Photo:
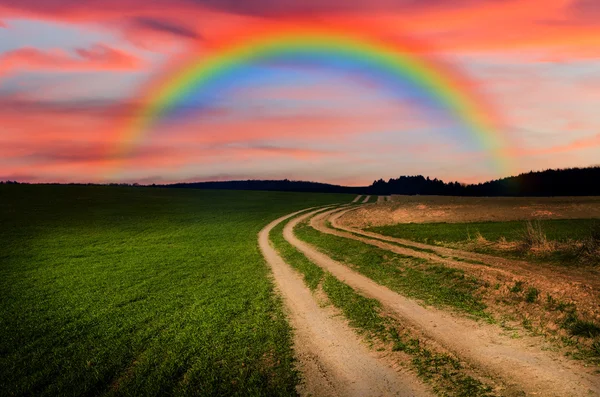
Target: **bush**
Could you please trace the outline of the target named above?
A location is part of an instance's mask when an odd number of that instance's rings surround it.
[[[540,249],[548,249],[550,246],[546,235],[543,231],[539,220],[534,221],[536,222],[527,221],[525,225],[525,230],[521,234],[521,247],[523,250]]]
[[[589,237],[584,240],[579,253],[579,257],[586,262],[590,262],[593,264],[600,264],[600,223],[594,223],[590,231]]]
[[[593,342],[591,346],[593,354],[600,357],[600,339],[598,339]]]
[[[509,291],[513,293],[519,293],[523,291],[523,282],[521,281],[517,281],[513,287],[511,287]]]
[[[580,336],[592,338],[600,335],[600,326],[591,321],[588,321],[577,319],[570,326],[570,331],[572,335],[576,336]]]
[[[533,287],[530,287],[527,292],[525,300],[530,303],[533,303],[537,301],[539,294],[539,290]]]

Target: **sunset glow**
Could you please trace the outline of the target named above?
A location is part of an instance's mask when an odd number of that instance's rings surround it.
[[[238,179],[298,179],[354,185],[366,184],[375,179],[418,174],[464,182],[477,182],[531,170],[596,165],[600,158],[600,24],[600,6],[586,0],[554,0],[543,3],[527,0],[455,2],[451,5],[436,1],[404,2],[311,1],[254,2],[186,1],[38,1],[0,2],[0,180],[31,182],[133,182],[146,183]]]

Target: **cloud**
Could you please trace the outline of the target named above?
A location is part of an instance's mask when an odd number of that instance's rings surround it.
[[[541,48],[557,49],[576,58],[581,51],[582,56],[589,57],[600,47],[600,24],[590,24],[591,19],[597,21],[598,2],[594,0],[579,0],[571,4],[568,0],[546,0],[542,8],[528,0],[463,0],[451,2],[440,0],[374,0],[366,2],[362,0],[264,0],[242,1],[220,0],[89,0],[84,2],[73,0],[0,0],[0,12],[10,17],[50,19],[82,24],[90,22],[120,29],[126,37],[149,48],[160,38],[195,39],[202,31],[202,37],[207,43],[227,31],[240,28],[246,23],[264,24],[298,19],[313,20],[320,24],[324,22],[342,22],[363,31],[392,36],[405,32],[433,43],[440,51],[465,52],[527,50]],[[198,21],[203,21],[198,29]]]
[[[136,17],[131,22],[132,26],[139,29],[145,29],[165,33],[184,38],[195,39],[200,38],[199,34],[193,30],[169,21],[147,17]]]
[[[193,23],[189,23],[186,19],[177,16],[171,19],[165,19],[164,17],[144,16],[136,16],[129,19],[124,23],[119,22],[115,24],[122,32],[123,37],[135,45],[144,49],[153,51],[170,50],[176,45],[187,44],[187,42],[196,42],[202,40],[202,36],[197,32],[195,28],[189,28],[190,25],[195,26]]]
[[[571,12],[578,16],[587,17],[591,18],[600,16],[600,3],[596,0],[575,0],[569,7]]]
[[[97,44],[88,49],[79,48],[72,54],[60,49],[50,50],[45,51],[30,47],[26,47],[6,52],[0,54],[0,74],[16,70],[20,71],[41,70],[78,71],[101,70],[120,71],[135,70],[141,68],[143,64],[139,58],[120,50],[112,48],[103,44]]]
[[[293,16],[335,13],[347,13],[391,11],[404,11],[418,9],[436,8],[449,9],[482,4],[499,3],[493,0],[458,0],[451,3],[441,0],[372,0],[368,2],[361,0],[263,0],[243,1],[221,0],[156,0],[151,2],[139,0],[90,0],[83,2],[76,0],[21,0],[17,2],[9,0],[1,0],[0,4],[10,9],[47,14],[80,15],[85,10],[95,9],[99,12],[107,13],[112,12],[117,13],[122,11],[139,12],[145,12],[150,10],[167,12],[171,8],[204,9],[218,10],[236,14],[259,16],[282,16],[289,15]],[[500,3],[510,2],[506,0]]]
[[[8,28],[8,27],[1,19],[0,22],[0,28]]]
[[[520,157],[541,155],[556,154],[592,148],[600,147],[600,133],[595,135],[574,140],[566,144],[561,144],[543,148],[517,149],[513,151],[513,154]]]

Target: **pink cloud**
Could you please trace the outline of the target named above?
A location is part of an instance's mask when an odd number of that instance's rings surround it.
[[[520,157],[539,155],[556,154],[575,151],[585,149],[600,147],[600,133],[595,135],[574,140],[566,144],[561,144],[543,148],[519,149],[513,150],[513,155]]]
[[[20,71],[29,70],[48,70],[71,71],[104,70],[117,71],[135,70],[143,67],[143,62],[138,58],[121,50],[112,48],[103,44],[97,44],[91,48],[87,49],[80,48],[75,50],[75,54],[71,54],[63,50],[59,49],[44,51],[34,48],[27,47],[6,52],[0,54],[0,74],[16,70]]]
[[[390,36],[402,34],[398,26],[412,35],[433,42],[440,51],[492,51],[523,50],[545,48],[562,52],[563,56],[597,56],[600,45],[600,25],[589,23],[589,14],[597,11],[596,0],[545,0],[543,7],[529,0],[494,1],[490,0],[474,0],[453,2],[431,1],[401,1],[377,0],[368,2],[353,0],[319,1],[315,0],[303,1],[298,0],[277,2],[270,1],[209,1],[159,0],[150,2],[139,0],[92,0],[84,2],[71,0],[22,0],[18,2],[0,0],[0,11],[7,16],[51,19],[83,24],[88,22],[101,23],[112,27],[119,25],[127,38],[149,45],[144,38],[151,42],[164,39],[168,35],[177,38],[193,38],[200,34],[207,41],[249,23],[265,24],[272,20],[292,20],[298,18],[319,17],[319,21],[342,22],[361,30]],[[203,23],[197,28],[199,19]]]

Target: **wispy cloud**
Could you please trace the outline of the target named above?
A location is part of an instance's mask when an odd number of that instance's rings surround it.
[[[142,67],[143,62],[138,58],[121,50],[115,49],[103,44],[97,44],[90,48],[76,48],[73,54],[60,49],[44,51],[34,48],[28,47],[6,52],[0,54],[0,74],[16,70],[20,71],[38,70],[80,71],[99,70],[121,71],[132,70],[136,70]]]

